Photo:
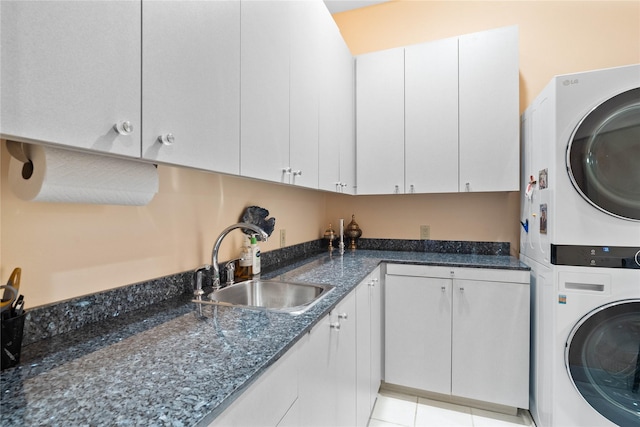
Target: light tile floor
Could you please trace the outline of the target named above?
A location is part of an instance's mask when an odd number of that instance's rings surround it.
[[[510,427],[535,426],[528,412],[520,410],[517,416],[513,416],[474,408],[407,395],[382,389],[379,394],[368,425],[370,427],[420,427],[424,426],[437,427]]]

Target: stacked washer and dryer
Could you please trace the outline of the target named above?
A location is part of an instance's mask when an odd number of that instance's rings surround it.
[[[522,221],[520,250],[521,260],[532,268],[531,400],[530,409],[537,427],[640,426],[640,64],[554,77],[522,116]]]

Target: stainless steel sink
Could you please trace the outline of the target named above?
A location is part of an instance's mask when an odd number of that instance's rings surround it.
[[[295,315],[303,313],[311,308],[327,295],[335,287],[331,285],[291,282],[287,281],[254,279],[232,285],[214,292],[208,296],[209,301],[202,300],[203,303],[251,309],[283,312]]]

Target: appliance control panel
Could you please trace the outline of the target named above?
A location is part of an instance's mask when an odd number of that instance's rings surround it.
[[[609,268],[640,269],[640,247],[600,246],[559,245],[558,245],[551,244],[551,264],[558,265],[579,266]]]

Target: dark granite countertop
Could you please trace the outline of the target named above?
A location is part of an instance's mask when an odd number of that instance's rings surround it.
[[[108,320],[90,324],[79,329],[36,342],[24,348],[20,366],[1,372],[0,424],[4,426],[49,425],[55,426],[88,425],[159,425],[184,426],[207,425],[291,347],[382,261],[386,262],[525,270],[530,269],[514,257],[494,255],[475,255],[359,250],[341,255],[320,254],[279,269],[263,277],[336,285],[336,289],[310,310],[299,316],[277,313],[225,308],[204,307],[205,320],[197,316],[189,294],[181,295]]]

